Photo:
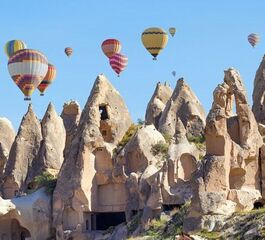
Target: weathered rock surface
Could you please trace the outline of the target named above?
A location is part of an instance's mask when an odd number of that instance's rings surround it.
[[[51,197],[46,194],[43,188],[27,196],[19,197],[8,200],[4,200],[0,198],[0,229],[1,237],[5,236],[5,239],[21,239],[22,234],[25,237],[29,237],[29,239],[48,239],[51,235]]]
[[[146,125],[150,125],[153,124],[158,130],[159,126],[159,121],[162,113],[167,103],[171,96],[173,91],[167,83],[165,81],[165,84],[161,84],[160,81],[157,85],[152,97],[149,102],[146,110],[145,119],[145,123]]]
[[[62,117],[64,125],[66,132],[66,139],[64,152],[64,156],[66,156],[68,153],[72,140],[74,137],[76,133],[80,118],[81,114],[81,110],[79,105],[78,102],[72,100],[70,101],[65,103],[63,107],[63,110],[61,114],[61,119]]]
[[[99,75],[96,80],[90,95],[81,116],[79,125],[70,147],[69,153],[66,157],[61,169],[54,194],[53,214],[54,226],[57,230],[57,239],[63,239],[63,231],[68,230],[74,230],[78,224],[82,224],[82,228],[86,229],[86,220],[90,222],[90,212],[95,211],[100,212],[111,212],[124,211],[125,205],[125,177],[113,175],[114,171],[114,163],[112,158],[114,149],[132,123],[129,113],[125,104],[120,95],[109,82],[104,75]],[[71,221],[66,220],[71,217]]]
[[[224,217],[236,211],[245,210],[249,210],[253,208],[253,203],[260,198],[259,169],[259,150],[262,146],[263,142],[258,130],[258,126],[254,116],[248,104],[246,96],[246,92],[238,72],[233,69],[228,69],[225,73],[224,82],[216,87],[214,94],[214,99],[212,107],[207,117],[205,133],[206,141],[206,155],[199,169],[196,173],[193,184],[193,192],[192,207],[189,215],[184,223],[186,231],[205,228],[212,229],[217,228],[224,219]],[[236,107],[236,116],[232,115],[233,98],[235,99]]]
[[[18,191],[25,191],[27,188],[26,180],[29,169],[32,167],[32,162],[37,158],[42,139],[41,127],[40,123],[38,119],[33,111],[31,104],[30,104],[27,112],[23,118],[17,135],[13,144],[10,151],[9,158],[7,162],[5,171],[4,176],[3,188],[2,189],[4,198],[13,198]]]
[[[179,79],[172,95],[169,101],[168,101],[159,121],[159,131],[169,134],[173,137],[177,129],[176,128],[176,122],[178,117],[181,120],[187,132],[187,137],[197,136],[201,136],[204,134],[205,120],[205,113],[203,107],[196,96],[190,88],[184,81],[183,78]]]
[[[43,137],[37,158],[33,159],[32,166],[29,171],[27,178],[27,183],[29,183],[33,180],[35,176],[39,175],[44,172],[48,172],[56,176],[58,173],[64,160],[63,153],[65,142],[66,137],[65,130],[62,118],[58,116],[53,105],[50,103],[43,118],[41,122],[42,137]]]
[[[2,177],[3,171],[9,156],[9,152],[14,141],[15,137],[16,134],[11,122],[8,119],[4,118],[0,118],[0,180]]]

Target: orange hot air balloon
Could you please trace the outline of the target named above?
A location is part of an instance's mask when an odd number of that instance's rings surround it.
[[[44,96],[44,93],[52,82],[53,82],[56,77],[56,69],[54,65],[50,64],[48,64],[48,70],[46,75],[38,87],[38,89],[41,93],[40,92],[40,96]]]
[[[65,50],[65,54],[69,57],[72,55],[73,51],[73,49],[69,47],[66,47]]]
[[[113,56],[114,54],[119,53],[120,53],[121,49],[121,44],[119,40],[115,39],[108,39],[104,41],[101,46],[103,53],[109,58]]]

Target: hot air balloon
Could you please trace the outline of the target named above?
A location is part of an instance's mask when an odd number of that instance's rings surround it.
[[[26,49],[27,47],[25,43],[23,41],[19,40],[11,40],[6,43],[4,48],[5,52],[8,57],[8,58],[12,56],[13,54],[19,50]]]
[[[172,71],[172,74],[175,78],[176,74],[176,71]]]
[[[260,38],[258,34],[252,33],[249,35],[248,36],[248,42],[253,46],[251,47],[255,47],[255,46],[260,40]]]
[[[23,93],[25,97],[24,100],[31,100],[30,96],[31,96],[33,92],[38,86],[46,75],[48,68],[48,62],[46,57],[40,52],[36,50],[25,49],[18,51],[9,58],[8,65],[8,70],[13,80]]]
[[[126,56],[119,53],[116,53],[116,54],[109,58],[109,62],[112,68],[118,75],[119,78],[119,75],[126,67],[128,63],[128,58]]]
[[[73,49],[69,47],[66,47],[65,50],[65,54],[69,57],[72,55],[73,51]]]
[[[44,96],[44,92],[46,91],[48,87],[53,81],[56,77],[56,69],[54,65],[50,64],[48,64],[48,70],[46,74],[46,75],[42,81],[39,85],[38,88],[41,93],[39,94],[42,96]]]
[[[174,37],[176,30],[176,28],[172,27],[170,28],[169,29],[169,33],[170,33],[172,37]]]
[[[101,46],[103,53],[109,58],[113,56],[114,54],[119,53],[120,53],[121,49],[121,44],[119,40],[115,39],[108,39],[104,41]]]
[[[154,58],[152,59],[155,60],[156,60],[157,55],[164,49],[168,41],[168,34],[161,28],[147,28],[142,34],[142,42],[145,47],[150,53]]]

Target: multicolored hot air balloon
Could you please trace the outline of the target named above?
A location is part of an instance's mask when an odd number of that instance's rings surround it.
[[[116,54],[109,58],[109,62],[112,68],[118,75],[119,78],[119,75],[126,67],[128,63],[128,58],[126,56],[119,53],[116,53]]]
[[[168,34],[161,28],[147,28],[142,34],[142,42],[145,47],[150,53],[154,58],[152,59],[155,60],[156,60],[157,55],[164,49],[167,44],[168,40]]]
[[[176,28],[172,27],[169,28],[169,33],[170,33],[173,38],[176,32]]]
[[[109,58],[113,56],[114,54],[119,53],[120,53],[121,49],[121,44],[119,40],[115,39],[108,39],[104,41],[101,46],[103,53]]]
[[[73,49],[69,47],[66,47],[64,51],[65,51],[65,54],[69,57],[72,55],[73,51]]]
[[[175,78],[176,74],[176,71],[174,71],[176,70],[172,71],[172,74]]]
[[[50,64],[48,64],[48,70],[46,74],[46,75],[42,81],[39,85],[38,88],[41,93],[40,92],[40,96],[44,96],[44,92],[46,91],[49,86],[53,81],[56,77],[56,69],[54,65]]]
[[[11,40],[6,43],[4,48],[5,52],[9,59],[9,57],[10,57],[16,52],[20,50],[28,48],[27,47],[26,45],[23,41],[19,40]]]
[[[48,68],[48,62],[46,57],[40,52],[36,50],[27,49],[23,49],[18,51],[9,58],[8,65],[8,70],[13,80],[23,93],[25,97],[24,100],[31,100],[30,96],[31,96],[33,92],[38,86],[46,75]]]
[[[252,33],[249,35],[248,36],[248,42],[253,46],[251,47],[255,47],[255,46],[260,40],[260,38],[258,34]]]

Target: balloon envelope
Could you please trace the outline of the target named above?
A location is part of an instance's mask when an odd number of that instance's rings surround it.
[[[20,50],[10,57],[8,63],[8,70],[13,80],[23,93],[25,97],[24,100],[30,100],[30,97],[35,89],[36,89],[46,75],[48,68],[48,62],[46,57],[40,52],[36,50],[24,49],[25,50]]]
[[[73,51],[73,49],[69,47],[66,47],[65,50],[65,54],[69,57],[72,55]]]
[[[101,46],[103,53],[109,58],[113,56],[114,54],[119,53],[120,53],[121,49],[121,44],[119,40],[115,39],[108,39],[104,41],[103,42]]]
[[[56,77],[56,69],[54,65],[50,64],[48,64],[48,70],[45,77],[44,78],[40,84],[39,83],[38,90],[42,93],[39,95],[43,96],[45,91],[46,91],[49,86],[53,81]]]
[[[169,29],[169,33],[170,33],[173,38],[176,32],[176,28],[172,27],[170,28]]]
[[[112,68],[118,75],[119,77],[119,75],[126,67],[128,63],[128,58],[126,56],[119,53],[116,54],[109,58],[109,62]]]
[[[260,38],[258,34],[252,33],[249,35],[248,36],[248,42],[253,46],[251,47],[255,47],[255,46],[260,40]]]
[[[11,40],[6,43],[4,48],[5,52],[9,59],[9,57],[10,57],[16,52],[20,50],[28,48],[27,47],[26,45],[23,41],[19,40]]]
[[[166,47],[168,40],[168,34],[161,28],[147,28],[142,34],[142,42],[145,47],[154,58],[152,59],[155,60],[156,60],[157,55]]]

